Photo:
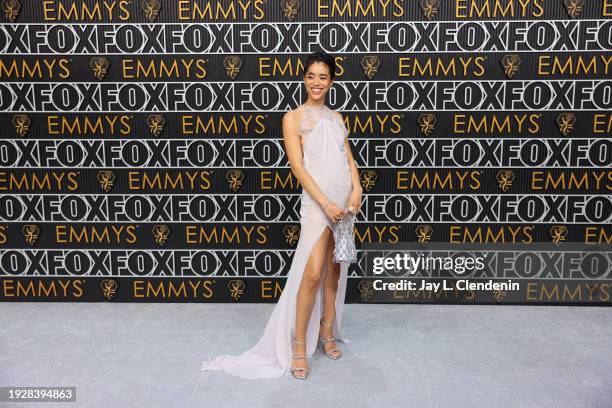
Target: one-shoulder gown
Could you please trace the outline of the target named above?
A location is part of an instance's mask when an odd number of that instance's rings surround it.
[[[260,338],[253,347],[239,355],[221,355],[210,361],[203,361],[201,371],[222,370],[232,375],[248,379],[281,377],[290,373],[293,339],[295,332],[296,308],[297,295],[308,258],[314,246],[326,228],[333,226],[319,204],[302,188],[300,215],[300,235],[292,260],[286,283]],[[326,105],[316,105],[304,104],[299,126],[299,134],[303,142],[303,165],[326,197],[341,208],[347,208],[349,195],[352,189],[350,170],[344,143],[348,132],[342,120]],[[316,349],[317,345],[324,304],[324,275],[322,275],[321,283],[316,293],[316,297],[307,329],[306,342],[306,354],[310,358]],[[340,343],[349,343],[341,333],[341,329],[349,263],[341,262],[340,267],[340,274],[335,304],[336,316],[333,326],[332,336]],[[325,265],[323,274],[327,272]]]

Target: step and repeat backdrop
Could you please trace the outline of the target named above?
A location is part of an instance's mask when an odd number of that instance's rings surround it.
[[[520,290],[440,290],[430,286],[392,292],[396,302],[610,304],[612,291],[612,0],[214,0],[49,1],[1,0],[0,23],[0,301],[275,302],[280,296],[300,233],[299,214],[301,187],[289,169],[281,132],[281,115],[307,100],[302,77],[307,54],[321,49],[337,58],[336,80],[326,99],[329,107],[342,112],[364,191],[363,206],[354,228],[360,259],[350,267],[346,303],[367,302],[373,294],[371,282],[361,279],[372,245],[433,247],[447,244],[518,245],[512,265],[502,269],[498,253],[484,271],[463,274],[473,282],[488,280],[520,283]],[[447,274],[419,272],[419,278],[458,277],[451,270]]]

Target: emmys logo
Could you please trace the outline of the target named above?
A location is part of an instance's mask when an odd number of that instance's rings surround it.
[[[514,77],[517,72],[521,62],[519,55],[506,55],[500,62],[503,68],[504,73],[509,80]]]
[[[161,224],[157,224],[159,225],[154,225],[153,230],[152,232],[155,240],[155,243],[159,245],[164,245],[166,242],[168,238],[169,233],[169,229],[167,225]]]
[[[425,245],[429,241],[430,241],[432,234],[432,229],[430,225],[420,225],[415,229],[415,233],[417,237],[419,243]]]
[[[420,131],[425,135],[428,136],[432,133],[435,127],[436,121],[435,115],[433,114],[421,114],[418,118],[418,123]]]
[[[284,226],[283,233],[286,241],[288,245],[293,246],[296,244],[299,238],[300,232],[299,226],[295,225]]]
[[[243,183],[245,177],[243,172],[239,169],[235,169],[237,170],[231,170],[226,174],[226,178],[229,183],[230,187],[231,190],[235,192],[239,190]]]
[[[561,242],[565,241],[567,234],[567,228],[564,226],[554,226],[549,230],[549,234],[550,234],[552,238],[552,242],[558,246]]]
[[[161,114],[152,114],[147,117],[147,124],[151,133],[155,136],[159,136],[163,130],[166,122],[164,118]]]
[[[25,238],[25,240],[28,244],[33,245],[38,241],[40,230],[38,226],[34,224],[27,224],[22,227],[22,232]]]
[[[512,170],[500,170],[497,174],[496,178],[498,182],[498,185],[501,191],[506,192],[509,190],[515,177],[515,176]]]
[[[493,296],[494,301],[498,303],[504,300],[506,296],[507,292],[508,291],[502,290],[493,290],[492,294]]]
[[[100,287],[102,291],[103,296],[108,300],[112,300],[116,295],[117,291],[119,285],[117,280],[115,279],[103,279],[100,284]]]
[[[2,9],[7,20],[11,22],[15,22],[20,13],[21,7],[21,3],[17,0],[6,0],[2,2]]]
[[[223,61],[223,65],[225,69],[226,75],[233,80],[239,75],[241,67],[242,67],[242,63],[241,59],[237,56],[227,56]]]
[[[419,0],[419,5],[423,14],[426,19],[431,21],[434,18],[438,11],[439,7],[439,1],[437,0]]]
[[[295,18],[301,5],[301,0],[281,0],[280,5],[281,9],[285,18],[290,21],[293,21]]]
[[[107,74],[108,70],[110,64],[107,58],[103,57],[97,57],[91,59],[89,65],[95,77],[99,80],[103,80]]]
[[[98,172],[97,176],[97,180],[99,181],[101,187],[105,192],[109,192],[113,186],[115,178],[115,174],[111,171],[105,171],[103,170]]]
[[[357,286],[358,289],[360,293],[361,300],[366,302],[370,300],[371,300],[372,297],[374,292],[373,289],[373,285],[371,281],[369,281],[361,280]]]
[[[380,59],[376,56],[364,56],[361,62],[361,66],[364,74],[368,79],[372,79],[376,74],[380,65]]]
[[[377,178],[377,173],[373,170],[364,170],[360,172],[360,179],[362,187],[364,191],[368,192],[375,186]]]
[[[161,8],[161,4],[156,0],[143,0],[141,4],[142,9],[145,13],[146,18],[151,22],[155,21],[158,15]]]
[[[563,0],[563,3],[565,7],[567,13],[571,18],[575,18],[579,16],[579,15],[582,11],[584,2],[583,0]]]
[[[566,136],[573,130],[573,127],[576,120],[574,114],[570,112],[571,113],[562,113],[557,116],[556,121],[558,128],[560,133]]]
[[[13,116],[12,122],[16,130],[17,134],[23,137],[29,132],[31,121],[28,115],[24,114],[18,114]]]
[[[238,301],[242,296],[243,295],[246,288],[246,284],[245,284],[244,280],[238,279],[236,280],[230,280],[228,284],[228,288],[231,296],[235,301]]]

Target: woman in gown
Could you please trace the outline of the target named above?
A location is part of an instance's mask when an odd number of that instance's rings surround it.
[[[300,235],[285,286],[258,342],[250,349],[239,355],[223,355],[202,364],[202,371],[222,370],[232,375],[248,379],[281,377],[290,373],[297,379],[306,379],[310,371],[308,363],[318,344],[329,358],[336,360],[342,355],[335,342],[348,343],[341,332],[341,328],[349,263],[333,263],[334,240],[331,228],[348,210],[355,214],[360,210],[362,191],[358,174],[348,141],[348,133],[340,114],[327,107],[324,102],[327,91],[331,88],[336,68],[334,58],[325,52],[315,52],[309,56],[305,68],[304,81],[308,97],[304,104],[283,116],[282,125],[285,148],[292,171],[302,186],[300,214]]]

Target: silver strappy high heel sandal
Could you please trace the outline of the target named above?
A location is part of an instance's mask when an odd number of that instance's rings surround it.
[[[290,368],[290,372],[294,378],[302,380],[306,380],[307,379],[310,372],[310,368],[295,367],[295,368],[291,367],[293,368]],[[305,355],[303,356],[298,356],[294,355],[292,355],[291,359],[301,359],[308,360],[308,359]],[[305,344],[305,340],[303,341],[299,341],[294,337],[293,341],[297,344]],[[296,374],[297,371],[297,376]]]
[[[342,354],[341,350],[337,347],[327,352],[325,350],[325,343],[333,341],[335,341],[335,338],[331,337],[327,339],[319,339],[319,345],[324,353],[327,357],[333,360],[337,360],[341,358]],[[320,324],[326,327],[333,327],[333,325],[331,324],[327,324],[322,320],[321,319]]]

